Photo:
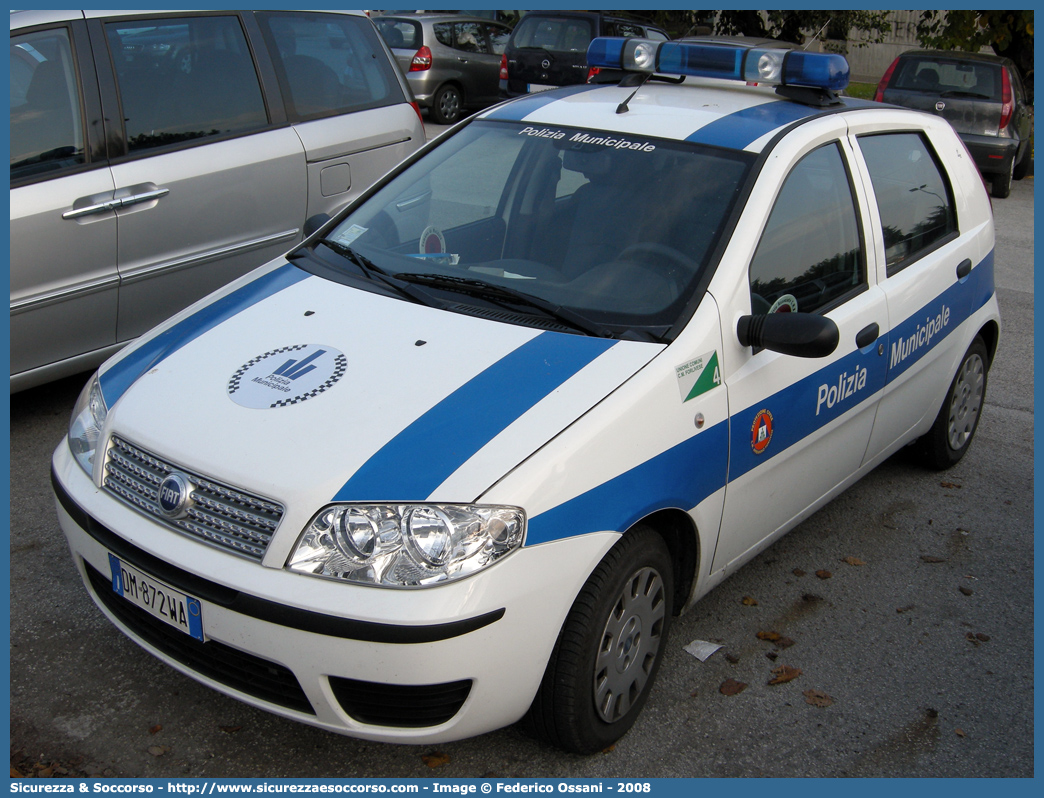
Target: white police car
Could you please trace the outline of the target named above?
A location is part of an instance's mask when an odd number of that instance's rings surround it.
[[[947,122],[929,115],[836,96],[848,79],[841,56],[598,38],[587,59],[620,85],[588,85],[521,98],[479,114],[428,146],[297,249],[175,317],[105,364],[86,388],[52,466],[61,523],[86,586],[106,615],[142,647],[201,682],[262,708],[336,732],[374,740],[431,743],[479,734],[524,718],[550,742],[578,752],[598,751],[627,731],[647,698],[664,651],[671,618],[899,448],[916,441],[930,466],[947,467],[965,454],[976,429],[1000,326],[993,279],[994,233],[989,201],[971,158]]]

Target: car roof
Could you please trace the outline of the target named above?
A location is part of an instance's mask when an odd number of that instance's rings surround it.
[[[840,96],[837,103],[822,108],[782,98],[769,86],[750,86],[717,80],[687,78],[682,84],[668,84],[650,80],[636,91],[633,87],[605,84],[586,84],[524,96],[479,113],[476,118],[520,122],[528,126],[563,126],[607,131],[623,135],[672,139],[760,153],[781,130],[793,124],[840,111],[885,107],[878,103]],[[628,100],[626,113],[616,112],[624,100]]]
[[[900,58],[923,56],[952,60],[999,64],[1011,64],[1011,60],[1005,57],[986,53],[975,53],[953,50],[914,49],[905,51],[900,54]]]
[[[459,21],[491,23],[504,27],[511,27],[503,23],[495,20],[463,14],[430,13],[422,12],[423,13],[407,14],[384,15],[374,17],[374,21],[387,20],[402,20],[422,22],[455,22]]]

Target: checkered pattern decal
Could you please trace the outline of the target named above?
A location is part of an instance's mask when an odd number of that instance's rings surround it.
[[[301,403],[322,393],[339,381],[346,371],[347,367],[347,358],[341,352],[336,352],[333,372],[323,383],[295,396],[282,399],[269,404],[269,408],[284,407]],[[241,387],[241,380],[253,367],[269,358],[282,354],[296,352],[308,348],[309,344],[299,344],[279,348],[254,357],[238,369],[229,380],[227,391],[231,398]]]

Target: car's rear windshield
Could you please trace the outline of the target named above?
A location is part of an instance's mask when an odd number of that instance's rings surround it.
[[[755,156],[749,154],[642,136],[548,125],[476,121],[403,172],[341,222],[327,239],[357,252],[389,275],[441,275],[460,280],[480,280],[527,294],[621,330],[671,328],[688,305],[711,258]],[[346,260],[345,270],[358,270]]]
[[[529,14],[518,23],[513,35],[513,46],[519,48],[537,48],[555,52],[585,52],[595,35],[593,18],[562,16],[543,16]]]
[[[1001,80],[1000,65],[928,55],[901,58],[891,84],[891,88],[937,94],[948,94],[1001,101]]]
[[[374,20],[378,31],[391,49],[407,49],[414,50],[418,49],[423,45],[422,36],[422,29],[419,22],[407,19],[388,17],[379,17]]]

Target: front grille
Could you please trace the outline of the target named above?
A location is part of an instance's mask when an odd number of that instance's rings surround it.
[[[469,695],[472,684],[471,680],[431,685],[398,685],[370,682],[331,676],[329,680],[334,695],[346,713],[359,722],[373,725],[404,728],[418,728],[435,726],[449,721],[460,709]]]
[[[112,494],[142,512],[183,533],[258,561],[262,558],[284,512],[282,505],[213,481],[165,461],[113,435],[105,467],[104,487]],[[192,502],[187,515],[183,518],[169,519],[161,513],[157,499],[158,487],[165,477],[174,471],[184,474],[194,487],[191,493]]]
[[[84,562],[92,591],[102,604],[125,626],[145,642],[195,672],[238,691],[276,705],[313,715],[314,710],[294,674],[283,666],[230,647],[213,640],[201,642],[179,631],[126,600],[113,591],[111,582],[88,563]]]

